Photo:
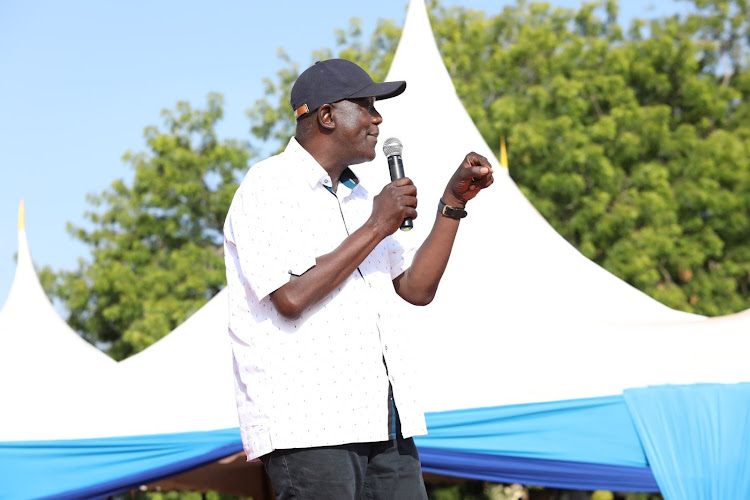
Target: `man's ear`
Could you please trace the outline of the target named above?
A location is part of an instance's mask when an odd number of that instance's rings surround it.
[[[319,125],[324,129],[332,130],[335,128],[335,124],[334,119],[332,115],[333,107],[329,104],[324,104],[318,108],[317,115]]]

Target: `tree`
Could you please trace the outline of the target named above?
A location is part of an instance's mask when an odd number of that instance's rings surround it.
[[[520,1],[495,16],[461,7],[443,8],[435,0],[430,3],[433,31],[460,98],[488,144],[498,152],[501,135],[508,138],[514,180],[555,229],[586,256],[638,288],[673,308],[709,315],[725,314],[750,307],[750,166],[749,157],[750,75],[747,68],[748,0],[694,0],[693,13],[650,21],[634,20],[626,32],[617,22],[618,4],[613,0],[589,3],[576,10]],[[254,132],[268,130],[282,116],[268,111],[281,109],[297,71],[279,73],[279,84],[268,83],[268,95],[253,108],[253,116],[262,118]],[[391,61],[396,27],[382,23],[376,30],[370,46],[351,43],[345,56],[359,62]],[[291,133],[291,123],[284,123],[275,136],[284,143]],[[379,78],[381,65],[367,68]],[[275,108],[268,100],[282,97],[282,103]],[[347,44],[347,36],[340,36],[339,45]]]
[[[511,175],[527,196],[556,229],[589,258],[660,301],[674,308],[710,315],[723,314],[750,307],[748,288],[750,273],[750,214],[747,109],[746,41],[748,34],[747,1],[696,1],[696,12],[687,16],[673,16],[648,23],[636,19],[626,35],[616,21],[618,4],[613,0],[584,5],[579,11],[521,2],[488,19],[483,12],[434,8],[434,27],[442,55],[466,107],[488,143],[497,149],[500,136],[507,136],[512,159]],[[720,64],[730,64],[729,71],[719,75]]]
[[[180,102],[174,111],[163,111],[164,128],[146,127],[144,134],[149,151],[142,153],[127,152],[122,159],[133,167],[134,175],[131,184],[118,179],[102,194],[89,196],[89,202],[97,209],[86,214],[92,229],[69,226],[71,234],[91,248],[91,261],[80,261],[76,271],[59,273],[52,290],[69,312],[68,323],[88,340],[109,348],[109,354],[116,359],[122,359],[143,349],[168,333],[219,291],[225,284],[222,229],[227,208],[253,153],[248,144],[234,140],[218,141],[214,128],[222,114],[222,96],[210,93],[205,110],[194,110],[188,103]]]

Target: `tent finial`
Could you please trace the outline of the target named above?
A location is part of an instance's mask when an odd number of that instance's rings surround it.
[[[18,230],[25,230],[25,223],[24,206],[24,202],[22,198],[19,203],[18,220]]]
[[[499,159],[501,166],[507,169],[509,168],[508,163],[506,145],[504,136],[501,136],[500,153],[500,157]]]

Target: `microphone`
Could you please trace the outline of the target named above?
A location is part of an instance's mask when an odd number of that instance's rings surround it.
[[[390,138],[385,141],[383,148],[384,153],[387,158],[391,182],[404,177],[404,168],[401,153],[402,155],[403,146],[397,138]],[[413,222],[412,218],[405,218],[400,227],[401,231],[410,231],[413,227]]]

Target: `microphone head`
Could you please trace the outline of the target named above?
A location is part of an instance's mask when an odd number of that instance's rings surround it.
[[[402,154],[403,146],[401,142],[396,138],[391,137],[384,142],[383,149],[385,156],[388,157],[396,155],[401,156]]]

